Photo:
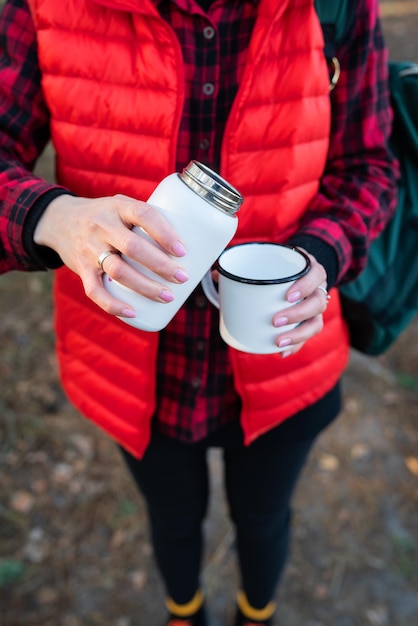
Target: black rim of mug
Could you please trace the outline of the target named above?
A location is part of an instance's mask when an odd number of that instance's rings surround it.
[[[281,244],[270,242],[251,242],[251,245],[263,245],[276,246],[282,248],[286,248],[294,251],[304,258],[305,262],[305,267],[294,275],[273,279],[254,279],[242,277],[231,273],[226,270],[221,266],[220,261],[222,254],[215,264],[215,268],[219,273],[228,278],[237,282],[256,285],[281,284],[295,281],[307,274],[311,266],[310,258],[301,250],[293,246],[285,244]],[[229,247],[223,252],[227,252],[231,249],[250,244],[246,242],[245,243],[237,244]]]

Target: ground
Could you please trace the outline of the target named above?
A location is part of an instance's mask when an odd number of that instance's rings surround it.
[[[155,572],[143,505],[123,467],[115,445],[69,405],[60,388],[54,354],[49,275],[11,273],[1,277],[0,374],[0,626],[158,626],[164,614],[162,607],[163,590]],[[410,626],[418,625],[418,347],[418,319],[383,357],[369,359],[354,352],[343,380],[344,410],[339,420],[319,440],[304,471],[295,499],[293,550],[279,596],[280,626]],[[207,548],[204,573],[213,626],[228,626],[231,615],[236,577],[233,537],[222,497],[220,459],[215,451],[211,458],[214,495],[207,525]],[[413,2],[381,2],[392,57],[418,60],[417,24],[418,4]],[[50,153],[45,154],[39,170],[50,176]]]

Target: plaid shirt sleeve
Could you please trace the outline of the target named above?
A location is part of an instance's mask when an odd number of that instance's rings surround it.
[[[332,93],[332,124],[329,154],[319,193],[315,198],[304,218],[297,236],[291,241],[305,247],[320,260],[321,254],[314,253],[322,248],[322,255],[329,257],[329,251],[333,249],[336,260],[335,275],[331,281],[337,284],[354,279],[366,264],[370,241],[376,238],[390,218],[396,206],[396,183],[398,175],[398,164],[391,153],[388,145],[392,124],[392,114],[389,97],[387,77],[387,51],[384,44],[376,0],[358,0],[354,24],[336,55],[341,64],[342,73],[336,88]],[[328,255],[324,254],[323,248],[328,248]]]
[[[30,240],[25,247],[24,227],[31,210],[35,205],[43,210],[48,202],[64,190],[31,174],[34,164],[44,148],[49,138],[49,116],[43,97],[40,82],[40,73],[37,61],[35,29],[25,0],[8,0],[4,7],[0,16],[0,273],[14,269],[33,270],[45,269],[45,264],[41,254],[37,257],[35,244]],[[54,252],[44,255],[50,258],[51,266],[58,266],[60,262]],[[27,252],[32,247],[32,253]]]

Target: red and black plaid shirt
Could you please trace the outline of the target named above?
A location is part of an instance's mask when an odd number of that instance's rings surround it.
[[[328,163],[319,194],[308,211],[297,236],[292,240],[311,251],[326,268],[330,283],[355,277],[364,265],[370,240],[380,231],[394,205],[396,168],[386,150],[391,121],[386,78],[386,55],[379,22],[376,18],[377,0],[358,0],[355,21],[349,37],[337,53],[347,74],[346,88],[338,86],[333,95],[333,122]],[[0,272],[12,269],[35,270],[58,266],[60,261],[51,251],[40,250],[33,244],[32,233],[37,219],[48,201],[63,190],[31,175],[31,168],[49,139],[49,118],[41,87],[34,26],[25,0],[7,0],[0,21]],[[161,14],[174,29],[183,49],[186,81],[186,98],[177,151],[177,170],[181,169],[190,159],[198,159],[219,170],[220,145],[226,120],[237,89],[257,11],[257,0],[215,0],[206,13],[195,0],[155,0]],[[217,313],[198,288],[161,336],[158,369],[158,422],[162,432],[185,441],[198,441],[239,414],[239,401],[233,387],[226,347],[219,336]]]

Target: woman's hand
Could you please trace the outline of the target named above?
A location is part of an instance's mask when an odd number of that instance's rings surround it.
[[[323,314],[327,307],[330,296],[327,292],[326,272],[323,266],[317,262],[315,258],[304,250],[311,262],[311,268],[308,273],[293,284],[289,289],[286,295],[287,301],[296,304],[276,314],[273,319],[273,325],[278,328],[289,324],[298,323],[299,325],[294,329],[278,336],[276,342],[279,347],[286,348],[282,353],[282,357],[286,357],[299,351],[306,341],[321,331],[323,327]]]
[[[178,234],[155,208],[146,203],[121,195],[96,199],[79,198],[68,195],[61,195],[50,203],[38,223],[33,236],[36,244],[50,247],[57,252],[66,266],[80,276],[87,296],[101,308],[112,315],[126,317],[135,317],[135,311],[128,305],[110,295],[103,286],[102,276],[104,271],[116,280],[146,297],[161,302],[171,302],[174,296],[167,283],[182,283],[188,279],[187,273],[175,257],[182,257],[186,252]],[[160,283],[145,276],[126,263],[121,257],[121,253],[145,266],[160,276],[164,282]],[[131,231],[134,226],[142,227],[162,249]],[[101,268],[97,260],[104,252],[112,252],[103,260]]]

